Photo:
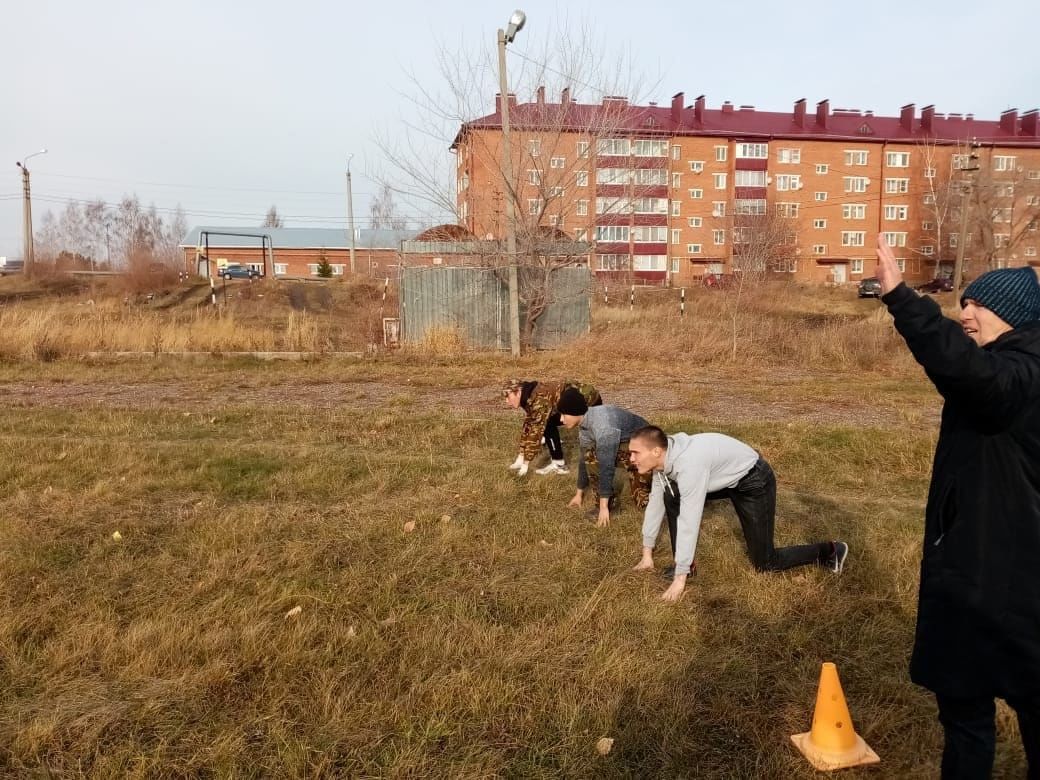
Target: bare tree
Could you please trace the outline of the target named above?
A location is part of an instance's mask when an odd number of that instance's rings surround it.
[[[397,230],[407,230],[407,219],[399,215],[394,199],[393,190],[389,183],[383,181],[380,191],[372,200],[370,206],[370,222],[373,229],[383,228]]]
[[[643,90],[627,56],[611,57],[588,30],[564,30],[540,43],[526,37],[527,51],[510,47],[510,81],[517,94],[528,96],[528,102],[519,103],[510,95],[496,98],[510,102],[511,168],[506,170],[503,163],[500,102],[490,116],[491,98],[499,92],[496,53],[489,35],[486,46],[439,52],[436,79],[411,75],[407,99],[413,108],[401,134],[376,139],[391,171],[379,179],[431,220],[462,225],[490,248],[485,262],[501,269],[514,262],[520,267],[520,305],[525,314],[522,341],[529,343],[538,319],[552,303],[553,276],[558,268],[588,263],[597,212],[625,229],[612,236],[628,246],[647,183],[639,178],[667,177],[667,142],[662,134],[661,169],[646,170],[621,154],[617,168],[599,168],[593,163],[603,141],[629,142],[634,137],[655,138],[651,117],[614,95],[624,94],[637,101]],[[509,257],[505,246],[507,201],[514,213],[517,257]],[[597,200],[596,175],[608,177],[614,195]],[[575,97],[579,88],[595,102],[581,106]],[[660,198],[661,215],[665,213],[667,198]],[[559,96],[559,102],[546,101],[546,94]],[[450,147],[454,158],[444,152]]]
[[[284,227],[284,221],[278,213],[275,205],[272,205],[266,213],[262,227],[275,228],[280,228]]]

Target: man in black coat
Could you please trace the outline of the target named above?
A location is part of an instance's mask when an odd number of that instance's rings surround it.
[[[904,285],[891,248],[878,238],[878,273],[883,299],[913,355],[945,400],[927,504],[916,634],[910,670],[912,680],[935,693],[945,736],[942,778],[986,778],[991,774],[995,745],[995,697],[1003,698],[1016,711],[1032,778],[1040,778],[1040,283],[1031,268],[1001,269],[983,274],[964,290],[959,324],[945,317],[933,299],[919,296]]]

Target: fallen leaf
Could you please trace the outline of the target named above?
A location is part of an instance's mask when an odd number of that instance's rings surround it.
[[[608,737],[601,737],[596,744],[596,750],[602,757],[607,755],[611,752],[615,739]]]
[[[299,604],[288,611],[285,615],[285,619],[292,618],[297,616],[302,613],[302,608]]]
[[[440,518],[440,522],[443,523],[447,523],[451,521],[453,517],[449,514],[443,514]]]
[[[415,530],[416,526],[416,521],[412,520],[414,521],[409,521],[404,524],[403,529],[405,533],[411,533]]]
[[[111,537],[114,541],[120,541],[123,537],[117,529],[116,531],[114,531]]]
[[[62,451],[59,455],[57,459],[60,461],[65,459],[68,455],[67,451]]]
[[[354,638],[357,634],[355,627],[352,625],[348,627],[346,634],[348,638]]]
[[[541,540],[540,540],[539,544],[544,547],[550,547],[553,545],[552,544],[543,539]]]

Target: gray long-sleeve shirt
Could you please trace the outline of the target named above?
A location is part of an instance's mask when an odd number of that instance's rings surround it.
[[[680,499],[675,556],[675,574],[689,574],[693,562],[706,496],[710,492],[734,487],[757,463],[759,456],[755,450],[737,439],[716,432],[691,435],[678,433],[669,437],[664,468],[654,473],[649,502],[645,512],[642,534],[644,546],[651,549],[655,546],[665,514],[664,491],[672,489],[668,479],[677,482]]]
[[[578,430],[579,447],[583,453],[590,448],[595,448],[599,471],[598,485],[600,498],[607,498],[613,495],[613,477],[617,453],[621,443],[629,440],[633,432],[649,424],[643,418],[620,407],[608,405],[590,407],[584,416]],[[589,486],[589,479],[584,457],[579,457],[577,488],[584,490]]]

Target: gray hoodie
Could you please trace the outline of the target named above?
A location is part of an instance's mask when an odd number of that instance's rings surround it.
[[[643,418],[620,407],[607,405],[589,407],[578,429],[579,447],[583,454],[586,449],[595,448],[597,461],[599,468],[599,482],[598,486],[600,498],[610,498],[613,494],[613,478],[617,453],[621,443],[629,440],[632,433],[648,424]],[[579,457],[577,487],[583,490],[589,486],[589,480],[584,457]]]
[[[675,557],[675,574],[689,574],[694,558],[707,493],[733,487],[755,466],[760,454],[741,441],[719,433],[706,433],[691,435],[678,433],[668,437],[668,446],[663,470],[655,471],[648,505],[645,512],[642,534],[644,546],[651,549],[655,546],[665,514],[664,490],[674,490],[668,480],[676,481],[680,498]]]

